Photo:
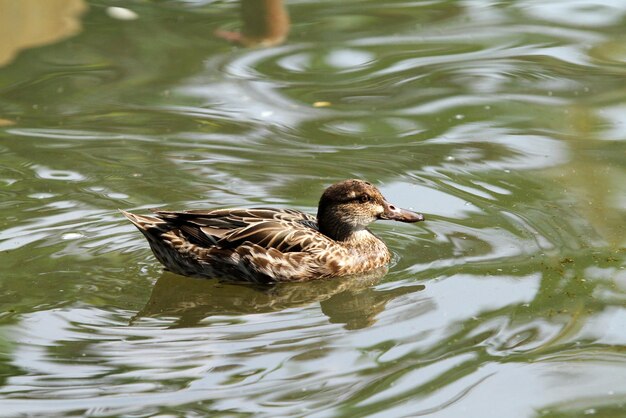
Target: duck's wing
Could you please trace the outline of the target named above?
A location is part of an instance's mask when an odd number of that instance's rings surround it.
[[[283,210],[268,208],[256,209],[226,209],[205,211],[201,210],[185,211],[181,212],[154,210],[156,217],[165,221],[172,227],[177,229],[194,244],[206,247],[217,247],[223,249],[235,248],[247,242],[254,244],[262,248],[272,248],[282,252],[298,252],[332,243],[330,239],[318,231],[316,218],[308,214],[294,210]]]

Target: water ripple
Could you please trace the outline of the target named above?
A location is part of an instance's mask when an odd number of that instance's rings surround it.
[[[0,334],[0,407],[6,416],[128,415],[383,416],[497,417],[623,415],[624,341],[626,286],[624,262],[624,70],[623,4],[607,0],[546,2],[525,0],[517,2],[310,2],[287,2],[292,23],[289,40],[282,45],[255,49],[234,47],[209,35],[215,28],[239,28],[237,3],[208,1],[134,5],[140,18],[133,22],[111,22],[100,6],[85,16],[85,31],[69,41],[26,51],[3,70],[0,160],[1,229]],[[183,278],[161,270],[140,233],[117,212],[117,207],[142,212],[153,206],[175,209],[244,206],[294,207],[314,214],[323,187],[349,176],[371,179],[392,203],[426,213],[427,222],[416,224],[377,223],[371,227],[388,245],[394,256],[390,266],[369,276],[262,287]]]

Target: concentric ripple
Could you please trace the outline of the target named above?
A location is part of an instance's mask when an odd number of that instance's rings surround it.
[[[0,258],[0,416],[133,416],[453,417],[624,416],[626,261],[626,195],[624,78],[626,6],[610,1],[520,1],[512,2],[468,1],[426,1],[286,2],[292,24],[287,42],[267,48],[242,48],[212,36],[216,29],[237,30],[242,25],[236,1],[141,2],[125,5],[140,17],[134,21],[114,21],[105,13],[110,1],[95,3],[83,18],[83,32],[65,42],[24,51],[2,70],[0,130]],[[425,213],[426,222],[413,225],[376,222],[371,229],[386,241],[394,257],[389,269],[336,280],[260,287],[180,277],[161,270],[140,233],[116,211],[120,208],[142,213],[155,206],[176,209],[268,206],[291,207],[314,213],[322,188],[338,179],[369,178],[393,204]]]

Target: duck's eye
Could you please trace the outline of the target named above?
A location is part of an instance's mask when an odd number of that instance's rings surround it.
[[[366,194],[364,194],[360,196],[359,199],[361,203],[365,203],[370,201],[370,196]]]

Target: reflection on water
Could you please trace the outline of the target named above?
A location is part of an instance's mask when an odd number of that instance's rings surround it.
[[[219,30],[215,31],[216,36],[246,46],[251,47],[256,46],[267,47],[281,44],[286,38],[290,24],[287,10],[282,0],[240,0],[241,14],[243,27],[241,32],[235,32],[223,30]]]
[[[91,2],[80,32],[64,32],[65,40],[11,55],[0,76],[0,306],[0,407],[4,416],[152,416],[416,416],[547,417],[624,415],[626,288],[626,184],[623,75],[625,6],[615,1],[512,2],[289,2],[290,37],[265,48],[236,47],[213,33],[249,27],[239,11],[253,2],[133,2],[138,19],[120,22],[106,15],[113,2]],[[115,210],[164,206],[173,209],[244,206],[292,207],[313,213],[323,187],[351,176],[369,179],[393,202],[427,213],[428,222],[418,225],[374,224],[372,229],[386,241],[395,258],[388,271],[365,277],[262,287],[183,278],[162,272],[143,240]],[[276,20],[276,39],[285,38],[287,14]],[[284,3],[268,1],[281,14]]]
[[[76,34],[82,29],[78,17],[88,8],[83,0],[50,0],[43,2],[28,0],[15,1],[7,0],[0,0],[0,46],[0,67],[9,64],[20,50],[37,46],[49,44]]]
[[[424,285],[413,285],[391,290],[376,290],[372,288],[387,272],[386,267],[363,275],[333,280],[326,280],[310,283],[259,285],[231,284],[216,281],[187,278],[168,273],[163,274],[156,283],[147,304],[135,317],[134,321],[142,317],[157,316],[177,316],[175,327],[184,327],[195,326],[205,318],[216,315],[244,315],[277,312],[287,309],[306,306],[319,301],[322,310],[332,323],[344,323],[348,329],[356,329],[372,325],[377,314],[383,311],[388,301],[408,293],[423,290]]]

